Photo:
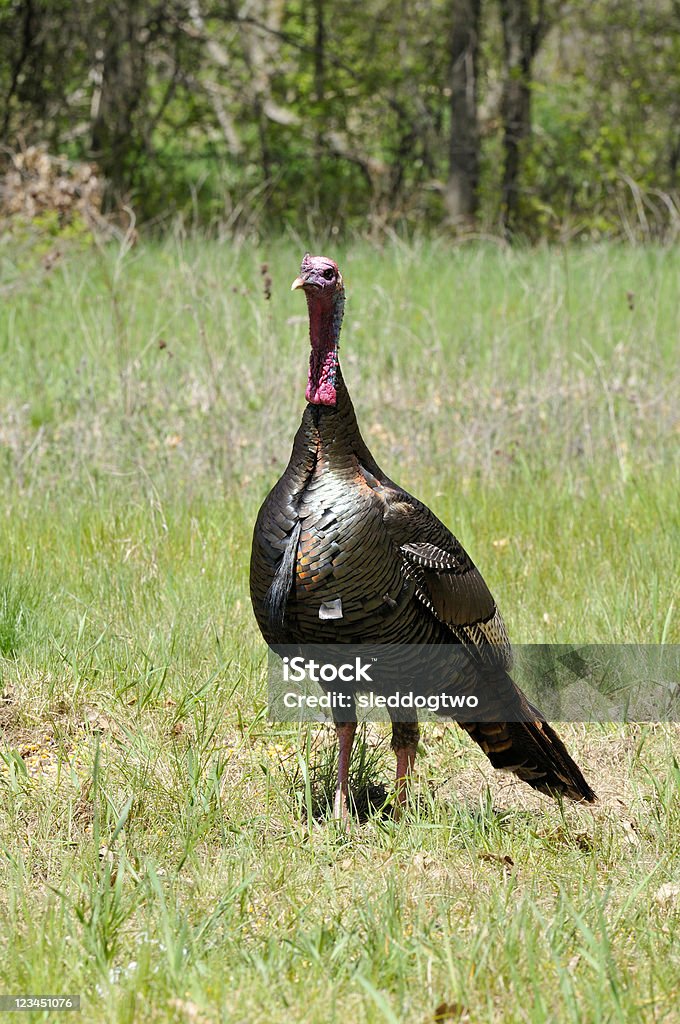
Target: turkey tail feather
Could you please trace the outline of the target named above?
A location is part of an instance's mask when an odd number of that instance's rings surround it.
[[[298,520],[291,534],[278,566],[271,584],[264,599],[264,607],[267,620],[272,636],[283,640],[286,622],[286,610],[289,597],[293,587],[295,562],[302,523]]]
[[[587,782],[558,735],[531,704],[530,709],[536,716],[535,720],[504,723],[461,723],[463,727],[480,746],[496,769],[511,772],[533,788],[550,796],[563,795],[573,800],[591,803],[597,800],[597,796]]]

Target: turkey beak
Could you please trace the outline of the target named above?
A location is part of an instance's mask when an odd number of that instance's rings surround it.
[[[305,282],[302,277],[298,276],[294,281],[291,286],[291,292],[301,288],[304,288]]]

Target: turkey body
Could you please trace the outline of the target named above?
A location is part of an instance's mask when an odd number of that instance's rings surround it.
[[[340,374],[337,407],[308,406],[296,437],[288,467],[263,504],[255,527],[251,563],[251,597],[259,627],[269,644],[407,644],[488,642],[509,647],[505,626],[479,573],[456,539],[428,508],[385,476],[368,450],[359,431],[349,396]],[[434,612],[418,554],[444,555],[456,586],[448,625]],[[320,609],[338,604],[341,617],[320,618]],[[281,588],[276,609],[267,598],[276,580]]]
[[[470,686],[485,686],[485,722],[461,723],[497,768],[510,770],[539,791],[592,801],[595,796],[558,737],[510,679],[511,650],[503,619],[481,574],[453,534],[425,505],[390,480],[380,469],[362,438],[339,365],[334,367],[333,404],[308,403],[296,436],[288,466],[265,500],[258,515],[253,536],[250,576],[252,606],[260,629],[268,645],[339,644],[459,644],[472,654]],[[411,770],[418,740],[416,717],[409,721],[393,721],[392,745],[397,755],[398,797],[403,800],[401,781]],[[349,757],[353,729],[337,724],[341,748],[337,809],[344,815]],[[474,666],[489,651],[496,675],[490,683],[474,676]],[[462,678],[436,680],[438,691],[460,690]]]
[[[350,409],[346,389],[341,384],[338,407],[307,406],[288,467],[263,504],[256,524],[251,565],[251,594],[259,626],[268,643],[367,643],[428,642],[437,626],[415,598],[415,583],[404,574],[399,551],[386,524],[391,498],[400,493],[383,476],[362,441]],[[286,572],[284,554],[293,543],[291,575],[281,582],[285,588],[285,603],[272,623],[266,597],[278,572]],[[340,600],[341,618],[320,619],[320,609]]]

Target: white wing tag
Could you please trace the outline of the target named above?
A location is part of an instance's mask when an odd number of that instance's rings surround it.
[[[342,602],[340,598],[334,600],[322,603],[319,609],[319,619],[326,620],[340,619],[343,617]]]

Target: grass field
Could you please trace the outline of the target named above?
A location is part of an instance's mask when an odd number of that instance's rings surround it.
[[[427,727],[409,814],[397,823],[374,816],[345,835],[312,814],[314,776],[328,772],[334,737],[266,722],[265,648],[252,618],[246,589],[250,534],[259,504],[285,464],[304,403],[307,349],[304,301],[288,291],[304,249],[294,240],[256,248],[177,237],[124,252],[94,250],[29,269],[1,249],[0,374],[0,993],[82,994],[82,1020],[217,1022],[591,1022],[680,1020],[680,731],[676,725],[565,725],[561,730],[601,799],[594,809],[558,805],[493,770],[456,728]],[[678,642],[678,291],[680,251],[615,247],[524,251],[396,242],[384,250],[364,244],[337,253],[349,294],[340,355],[362,429],[380,464],[453,527],[481,568],[517,641]],[[387,732],[374,729],[354,777],[389,787],[393,768]]]

